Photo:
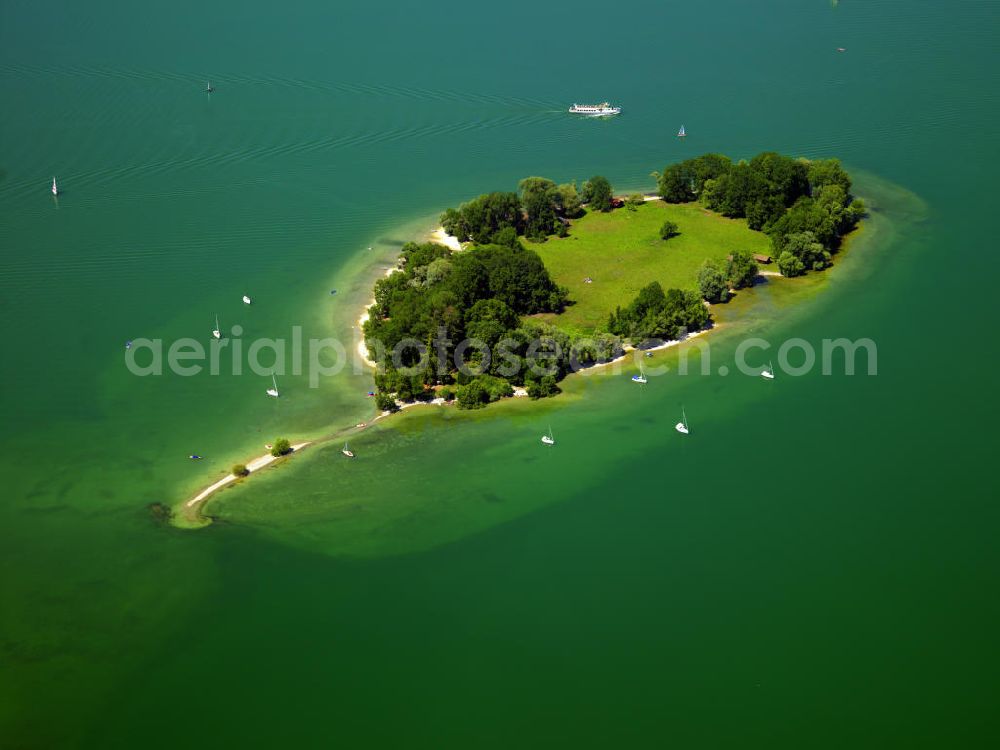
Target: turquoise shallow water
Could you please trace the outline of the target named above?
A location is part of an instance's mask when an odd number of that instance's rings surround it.
[[[998,148],[997,3],[825,2],[662,4],[610,12],[605,4],[342,8],[321,4],[4,4],[0,11],[0,308],[5,332],[0,569],[0,735],[9,747],[259,744],[382,747],[637,746],[980,746],[995,741],[997,586],[993,375],[990,189]],[[281,402],[266,400],[260,377],[133,378],[123,367],[123,341],[142,336],[207,338],[216,314],[251,337],[281,335],[300,324],[308,336],[347,335],[373,273],[443,207],[534,173],[565,181],[603,172],[618,186],[649,186],[649,171],[704,150],[745,157],[762,150],[843,158],[877,199],[879,235],[852,251],[808,308],[783,307],[762,291],[757,335],[873,338],[879,345],[879,377],[788,377],[772,385],[735,376],[656,380],[639,395],[624,378],[588,378],[542,409],[509,409],[468,418],[425,411],[359,439],[359,459],[347,468],[331,445],[231,492],[217,505],[224,521],[196,533],[155,527],[144,506],[178,499],[279,433],[312,434],[370,417],[366,374],[338,376],[313,391],[302,376],[283,375]],[[572,100],[620,100],[626,113],[608,123],[567,118],[562,111]],[[670,429],[683,402],[698,432],[681,444]],[[717,333],[713,362],[731,362],[738,336]],[[553,421],[559,450],[540,453],[536,437]],[[56,204],[46,190],[53,173],[64,190]],[[920,197],[899,197],[883,180]]]

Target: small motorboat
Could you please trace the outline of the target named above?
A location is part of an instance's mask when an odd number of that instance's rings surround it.
[[[131,340],[127,340],[125,344],[125,348],[126,350],[130,350],[132,346],[132,342]]]
[[[252,303],[251,297],[247,295],[243,295],[242,298],[243,303],[247,305],[251,305]]]
[[[330,292],[331,295],[335,295],[337,294],[337,290],[336,289],[332,289]]]
[[[846,48],[840,47],[839,47],[835,50],[839,53],[843,53],[846,52]]]
[[[188,457],[193,460],[201,460],[202,458],[200,455],[196,454],[192,454]]]

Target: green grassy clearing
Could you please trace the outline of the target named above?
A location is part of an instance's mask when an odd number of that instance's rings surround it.
[[[655,280],[666,290],[672,287],[697,290],[698,269],[705,259],[724,260],[734,250],[748,250],[753,253],[770,254],[770,240],[766,235],[748,229],[745,220],[726,218],[708,211],[696,203],[674,205],[652,200],[632,211],[622,207],[609,213],[591,213],[573,222],[568,237],[528,246],[540,255],[555,282],[568,288],[574,304],[558,315],[544,314],[536,317],[571,331],[588,332],[607,321],[608,314],[618,306],[627,306],[642,287]],[[659,239],[659,228],[668,219],[678,224],[680,234],[666,241]],[[583,281],[587,276],[594,280],[589,285]]]

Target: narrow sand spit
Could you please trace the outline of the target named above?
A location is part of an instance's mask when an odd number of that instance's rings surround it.
[[[205,500],[215,492],[224,486],[234,481],[238,478],[234,474],[230,474],[207,488],[186,503],[186,507],[190,508],[195,506]],[[246,464],[248,471],[252,473],[274,462],[277,458],[268,453],[262,456],[257,457]],[[292,453],[297,452],[309,445],[309,442],[303,442],[292,446]]]

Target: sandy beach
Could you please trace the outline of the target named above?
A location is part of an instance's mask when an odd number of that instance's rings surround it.
[[[457,238],[451,235],[447,234],[443,227],[439,227],[431,232],[428,238],[431,241],[445,246],[456,252],[460,251],[464,248]]]
[[[367,346],[365,344],[363,329],[365,323],[370,317],[369,309],[374,305],[376,300],[373,296],[363,309],[361,314],[356,322],[356,328],[359,334],[360,338],[356,348],[357,355],[365,365],[372,369],[376,368],[376,363],[369,358]],[[384,275],[387,277],[393,274],[398,268],[395,267],[391,267],[386,270]]]

